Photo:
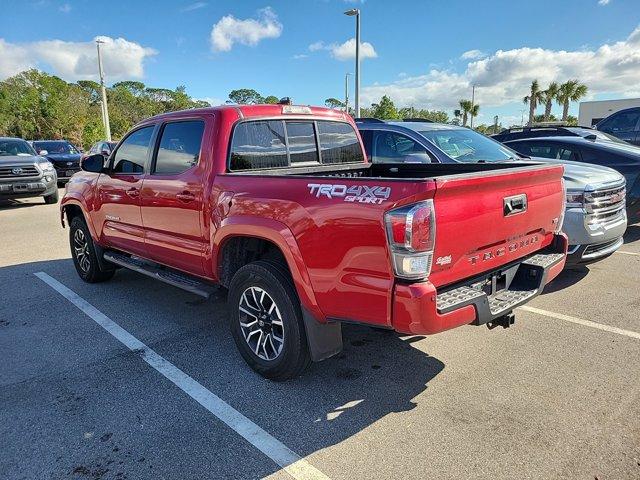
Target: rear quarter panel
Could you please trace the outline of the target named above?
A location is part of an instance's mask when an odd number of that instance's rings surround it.
[[[225,174],[216,177],[216,184],[221,190],[234,192],[229,213],[220,226],[220,233],[235,223],[251,225],[263,223],[263,218],[287,227],[295,241],[301,257],[298,262],[305,268],[319,308],[325,318],[353,320],[389,326],[392,290],[394,281],[391,269],[383,220],[384,211],[399,205],[427,198],[433,194],[433,181],[381,181],[334,177],[264,176]],[[389,196],[374,203],[345,202],[346,196],[318,195],[318,189],[310,185],[327,185],[351,187],[390,187]]]

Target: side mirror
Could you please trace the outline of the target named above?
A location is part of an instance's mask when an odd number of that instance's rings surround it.
[[[104,169],[104,156],[100,154],[94,154],[86,157],[80,161],[80,168],[84,171],[96,173],[101,173]]]
[[[49,152],[46,150],[40,150],[38,153],[38,155],[43,156],[48,154]]]
[[[402,163],[420,163],[422,164],[427,163],[431,163],[431,157],[425,152],[421,152],[417,153],[412,153],[404,156]]]

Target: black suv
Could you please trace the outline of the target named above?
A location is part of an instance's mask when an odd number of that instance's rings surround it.
[[[80,171],[79,162],[81,157],[81,153],[79,149],[69,142],[65,140],[40,140],[32,142],[33,147],[39,155],[44,157],[52,163],[56,171],[59,184],[65,182],[75,173]]]

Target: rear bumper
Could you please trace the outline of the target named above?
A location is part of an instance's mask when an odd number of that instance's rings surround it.
[[[396,284],[394,292],[392,324],[395,330],[403,333],[424,335],[433,334],[467,324],[482,325],[511,313],[514,308],[527,302],[542,292],[545,285],[557,276],[564,269],[567,247],[567,238],[564,234],[556,235],[553,244],[542,251],[523,259],[519,262],[465,281],[439,291],[429,281],[409,284]],[[493,294],[485,292],[480,285],[495,282],[498,277],[505,283],[505,288],[501,290],[493,289]]]

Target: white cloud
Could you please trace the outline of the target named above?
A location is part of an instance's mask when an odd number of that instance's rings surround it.
[[[144,77],[144,61],[157,54],[155,50],[121,38],[114,39],[110,37],[100,36],[89,42],[70,42],[59,40],[51,40],[23,43],[9,43],[0,38],[0,78],[5,78],[29,68],[42,68],[66,79],[74,81],[80,79],[98,79],[97,68],[97,53],[95,40],[99,39],[104,42],[101,46],[105,76],[109,82],[123,79],[140,78]]]
[[[183,12],[188,12],[200,9],[205,7],[209,4],[208,3],[203,1],[199,1],[188,5],[184,7],[179,11]]]
[[[536,78],[543,87],[552,81],[562,82],[575,77],[588,86],[590,95],[598,93],[613,93],[623,96],[640,96],[640,26],[623,41],[603,45],[598,48],[569,51],[527,47],[504,51],[500,50],[484,58],[468,63],[465,71],[461,73],[435,68],[422,75],[404,78],[386,85],[373,85],[363,89],[363,99],[364,103],[377,101],[384,94],[389,95],[398,105],[450,109],[457,105],[459,99],[470,97],[472,84],[476,85],[476,96],[479,103],[485,106],[498,106],[520,101],[526,94],[532,80]]]
[[[65,3],[61,5],[58,10],[63,13],[68,13],[72,10],[72,6],[68,3]]]
[[[598,3],[598,5],[603,6],[605,6],[609,4],[611,0],[599,0]]]
[[[309,45],[308,49],[313,52],[316,51],[325,49],[326,47],[324,43],[325,42],[319,41]]]
[[[331,49],[331,53],[333,57],[339,60],[347,60],[355,58],[356,50],[356,43],[355,38],[352,38],[339,45],[334,45]],[[376,58],[377,54],[372,44],[367,42],[361,42],[360,47],[360,59],[372,58]]]
[[[469,60],[482,58],[486,56],[482,51],[475,49],[464,52],[461,56],[461,59]]]
[[[261,40],[271,38],[277,38],[281,35],[283,28],[275,13],[269,6],[258,11],[258,19],[250,19],[240,20],[231,15],[227,15],[221,18],[213,27],[210,35],[211,47],[213,51],[230,51],[234,43],[238,43],[249,46],[256,46]]]
[[[324,42],[320,41],[310,44],[308,48],[311,52],[322,50],[326,50],[330,52],[331,56],[336,59],[341,61],[355,59],[355,51],[356,43],[355,38],[352,38],[339,45],[335,43],[329,44],[325,44]],[[375,58],[378,56],[372,44],[368,42],[361,42],[360,47],[360,55],[361,59],[371,58]]]

